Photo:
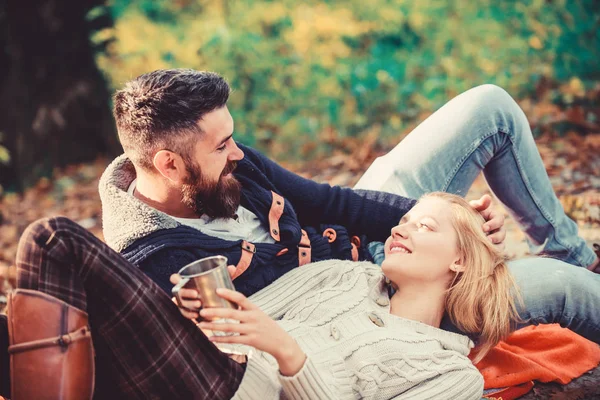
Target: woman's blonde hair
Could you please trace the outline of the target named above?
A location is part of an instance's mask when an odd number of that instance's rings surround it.
[[[439,192],[435,192],[426,195],[421,198],[440,198],[450,203],[452,210],[452,222],[458,237],[458,250],[464,271],[457,273],[448,290],[445,302],[446,311],[454,324],[462,331],[468,333],[479,334],[478,344],[473,362],[477,363],[500,341],[510,334],[512,324],[520,321],[516,303],[522,301],[516,284],[506,264],[506,258],[488,239],[482,228],[484,218],[460,196]]]

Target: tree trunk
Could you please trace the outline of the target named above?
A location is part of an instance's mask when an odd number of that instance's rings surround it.
[[[0,0],[0,134],[0,144],[8,148],[11,158],[8,165],[0,165],[0,183],[4,188],[20,190],[32,184],[41,176],[50,176],[54,167],[91,160],[100,155],[114,155],[119,148],[110,108],[110,97],[105,80],[96,66],[94,58],[95,49],[90,41],[92,30],[112,25],[112,20],[107,14],[93,20],[85,19],[90,9],[103,5],[104,0]]]

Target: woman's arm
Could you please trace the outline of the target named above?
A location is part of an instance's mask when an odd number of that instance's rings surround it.
[[[235,303],[241,308],[237,310],[224,308],[205,308],[200,311],[200,316],[206,320],[199,324],[199,328],[236,334],[229,336],[211,336],[210,340],[217,343],[227,343],[248,345],[272,355],[278,363],[281,374],[285,376],[292,376],[297,374],[302,368],[306,359],[305,354],[295,340],[272,319],[249,300],[241,293],[235,291],[219,288],[216,293],[221,297]],[[221,318],[239,321],[239,323],[224,323],[207,321],[215,318]]]
[[[271,354],[276,360],[279,366],[279,380],[288,398],[300,400],[317,397],[321,398],[334,399],[335,395],[330,391],[329,387],[321,376],[318,370],[293,338],[278,324],[240,293],[226,289],[217,289],[217,293],[220,297],[235,302],[241,308],[237,310],[222,308],[206,308],[200,311],[200,316],[204,318],[222,318],[236,320],[240,323],[219,323],[204,321],[199,324],[199,328],[236,334],[231,336],[213,336],[209,339],[216,343],[242,344],[251,346],[261,351]]]

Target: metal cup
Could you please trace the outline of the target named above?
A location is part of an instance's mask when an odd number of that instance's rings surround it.
[[[172,288],[172,293],[177,301],[179,307],[184,308],[179,294],[180,288],[185,288],[194,289],[198,291],[203,307],[217,307],[237,309],[237,304],[229,301],[218,296],[216,293],[216,288],[226,288],[231,290],[235,290],[231,278],[227,269],[227,258],[219,255],[200,259],[189,264],[180,269],[178,273],[181,277],[180,282]]]

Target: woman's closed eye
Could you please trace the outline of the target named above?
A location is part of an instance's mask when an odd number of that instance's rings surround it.
[[[425,223],[419,222],[416,225],[419,230],[431,231],[432,230],[430,226]]]

